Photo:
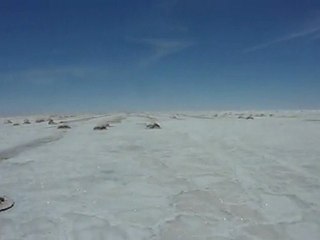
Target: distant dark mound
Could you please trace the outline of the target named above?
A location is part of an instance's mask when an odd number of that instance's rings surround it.
[[[105,124],[98,125],[93,128],[93,130],[108,130],[106,129],[111,126],[110,125],[109,123],[105,123]]]
[[[248,120],[253,120],[255,118],[251,115],[245,118]]]
[[[96,126],[92,129],[95,130],[107,130],[107,127],[105,126]]]
[[[49,125],[56,125],[58,123],[55,123],[53,119],[49,119],[48,122]]]
[[[6,120],[5,122],[4,120],[4,124],[10,124],[14,123],[10,120]]]
[[[40,123],[45,122],[45,119],[36,119],[35,121],[36,123]]]
[[[13,126],[19,126],[21,124],[17,123],[14,123]]]
[[[60,125],[56,128],[59,129],[70,129],[72,128],[68,125]]]
[[[151,124],[147,124],[146,128],[147,127],[149,129],[160,129],[161,128],[159,124],[157,123],[153,123]]]
[[[25,119],[23,123],[24,124],[31,124],[31,122],[27,119]]]

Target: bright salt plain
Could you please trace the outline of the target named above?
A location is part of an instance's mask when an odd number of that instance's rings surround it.
[[[172,114],[122,114],[90,118],[84,116],[69,122],[72,129],[63,132],[45,123],[15,126],[0,123],[0,191],[0,195],[6,195],[15,200],[15,207],[5,212],[0,212],[0,240],[75,239],[79,240],[100,239],[172,240],[229,239],[269,239],[276,240],[297,239],[319,240],[320,234],[320,113],[310,112],[278,112],[251,120],[239,119],[236,113],[184,113],[172,118]],[[105,121],[121,119],[106,131],[92,131],[95,125]],[[162,130],[146,130],[144,124],[154,120],[160,123]],[[15,117],[14,122],[23,120]]]

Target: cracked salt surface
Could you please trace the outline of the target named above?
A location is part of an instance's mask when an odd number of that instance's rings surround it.
[[[320,125],[315,121],[304,121],[308,119],[320,119],[319,112],[284,112],[274,113],[274,117],[264,117],[249,121],[238,119],[236,114],[207,113],[185,113],[177,119],[168,114],[126,114],[114,116],[122,121],[114,121],[114,127],[102,132],[93,132],[91,128],[101,121],[111,120],[112,116],[107,116],[103,119],[89,116],[71,119],[72,129],[58,138],[53,137],[60,132],[43,124],[16,127],[0,124],[0,152],[13,153],[4,161],[0,161],[0,195],[4,194],[15,200],[15,207],[0,214],[0,239],[8,240],[15,239],[149,239],[153,240],[190,239],[309,239],[320,240],[320,174],[320,148]],[[158,121],[163,129],[146,130],[143,124],[151,121]]]

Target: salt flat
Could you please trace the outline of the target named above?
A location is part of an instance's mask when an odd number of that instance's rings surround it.
[[[202,112],[162,113],[140,113],[70,117],[65,120],[72,128],[65,131],[44,123],[16,126],[0,122],[0,195],[6,195],[15,200],[15,207],[0,214],[0,240],[26,239],[113,239],[183,240],[196,239],[294,239],[319,240],[320,234],[320,111],[304,111],[290,112],[280,111],[270,113]],[[110,120],[112,127],[105,131],[93,131],[93,126]],[[156,120],[161,125],[161,129],[146,129],[145,124]],[[245,117],[251,114],[255,116],[253,120],[239,119],[240,115]],[[11,118],[15,123],[22,118]]]

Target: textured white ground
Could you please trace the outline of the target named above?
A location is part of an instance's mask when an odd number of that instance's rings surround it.
[[[33,123],[29,125],[14,126],[0,122],[0,195],[6,195],[15,200],[15,207],[0,214],[0,240],[74,239],[78,240],[103,239],[117,240],[124,239],[166,240],[239,239],[320,240],[320,112],[299,112],[274,112],[272,116],[257,117],[253,120],[239,119],[236,113],[189,112],[177,115],[173,118],[174,113],[144,114],[120,114],[112,116],[85,116],[73,117],[69,123],[72,129],[62,131],[45,123]],[[108,131],[92,131],[93,127],[107,120],[116,120]],[[144,125],[153,119],[160,123],[162,130],[147,130]],[[24,118],[13,118],[13,122],[21,122]]]

